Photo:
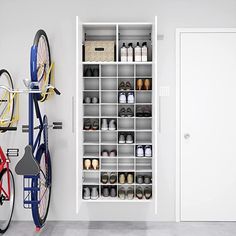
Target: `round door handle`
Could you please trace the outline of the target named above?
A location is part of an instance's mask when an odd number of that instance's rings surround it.
[[[184,133],[184,138],[187,139],[191,138],[190,137],[190,134],[186,133],[185,135]]]

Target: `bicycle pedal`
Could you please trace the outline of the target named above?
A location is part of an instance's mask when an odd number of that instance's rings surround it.
[[[6,157],[18,157],[19,155],[19,149],[17,148],[8,148],[7,151],[6,155],[8,156]]]
[[[53,129],[62,129],[62,122],[53,122]]]
[[[29,126],[27,125],[22,125],[22,132],[24,133],[28,133],[29,131]]]

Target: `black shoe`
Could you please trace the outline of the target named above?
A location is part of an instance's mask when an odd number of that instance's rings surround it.
[[[119,116],[121,117],[125,117],[126,113],[126,111],[124,107],[120,109],[122,110],[119,111]]]
[[[87,68],[85,71],[84,75],[86,76],[84,77],[92,77],[93,76],[93,72],[91,68]]]
[[[127,117],[133,117],[134,115],[132,109],[129,107],[128,106],[126,113]]]
[[[93,76],[95,77],[99,77],[99,70],[100,69],[96,68],[94,69],[93,70]]]
[[[146,187],[144,190],[144,195],[147,200],[149,200],[152,196],[152,191],[150,187]]]

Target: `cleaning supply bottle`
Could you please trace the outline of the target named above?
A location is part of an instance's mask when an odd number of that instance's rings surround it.
[[[127,52],[128,54],[127,47],[126,48],[125,43],[123,43],[123,45],[120,50],[121,60],[121,62],[126,62],[127,60]]]
[[[128,46],[128,62],[132,62],[133,60],[133,48],[132,43],[129,43]]]
[[[141,55],[141,48],[139,44],[139,42],[137,42],[137,44],[135,48],[135,61],[137,62],[141,62],[141,58],[142,60]]]
[[[142,62],[147,62],[147,56],[148,52],[147,43],[145,42],[143,42],[142,47],[142,53],[141,51],[142,55]]]

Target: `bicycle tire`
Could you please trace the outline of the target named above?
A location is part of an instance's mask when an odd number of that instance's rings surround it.
[[[46,44],[48,56],[48,65],[45,65],[48,67],[46,73],[47,75],[49,68],[50,70],[51,62],[51,58],[50,47],[47,35],[45,31],[41,29],[39,30],[38,30],[35,36],[32,48],[31,49],[31,59],[30,63],[31,67],[31,81],[33,82],[37,82],[39,81],[38,74],[38,53],[40,41],[42,39],[44,39],[44,43]],[[41,94],[35,94],[36,97],[38,101],[44,102],[47,99],[49,90],[48,88],[46,91],[46,93],[44,96]],[[51,73],[50,71],[48,79],[48,84],[46,85],[50,84],[51,80]]]
[[[8,170],[10,171],[10,177],[12,181],[11,182],[12,186],[11,197],[13,196],[12,203],[12,208],[10,209],[10,213],[8,221],[5,227],[4,228],[0,228],[0,233],[2,234],[6,232],[10,225],[14,209],[15,201],[15,184],[13,175],[11,171],[12,170]],[[3,176],[7,173],[7,169],[5,167],[0,174],[0,180],[2,181]]]
[[[0,72],[0,79],[1,77],[4,73],[8,76],[8,77],[10,84],[10,89],[13,90],[14,90],[13,80],[12,79],[10,74],[7,70],[3,69],[1,69]],[[15,106],[15,97],[13,97],[12,110],[11,108],[10,120],[8,125],[3,127],[8,128],[11,126],[11,122],[13,118],[14,114]],[[7,131],[8,130],[0,130],[0,133],[3,133]],[[1,80],[0,83],[1,85]]]
[[[37,228],[42,228],[46,221],[49,209],[51,196],[51,183],[52,177],[51,162],[49,150],[47,154],[46,153],[46,149],[45,144],[41,144],[36,154],[36,159],[40,165],[43,155],[44,156],[46,160],[45,159],[45,164],[47,164],[46,168],[45,169],[47,170],[46,177],[46,184],[44,185],[47,185],[48,193],[47,205],[46,206],[44,214],[43,212],[43,217],[40,216],[40,204],[38,204],[39,198],[39,192],[35,190],[32,190],[31,193],[32,201],[34,201],[34,203],[32,205],[32,214],[34,222]],[[38,178],[34,178],[32,181],[32,188],[40,188],[39,183],[39,177],[40,179],[39,175]],[[41,170],[41,165],[40,168]]]

